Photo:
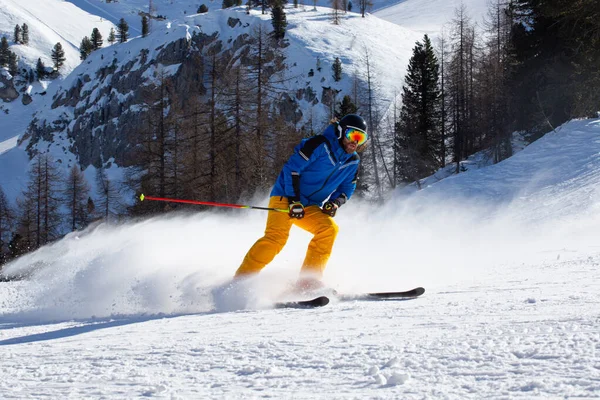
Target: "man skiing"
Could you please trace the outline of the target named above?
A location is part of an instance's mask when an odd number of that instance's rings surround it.
[[[338,122],[329,125],[322,135],[317,135],[304,140],[295,148],[294,153],[285,164],[270,194],[269,208],[289,209],[288,214],[275,211],[269,211],[264,235],[250,249],[235,274],[236,278],[248,276],[260,272],[283,248],[287,241],[292,223],[314,235],[309,245],[301,270],[301,275],[297,285],[299,290],[311,290],[321,286],[320,282],[338,232],[338,227],[333,218],[338,210],[352,195],[356,187],[359,163],[358,149],[364,147],[368,139],[367,126],[363,118],[353,113],[345,116]]]

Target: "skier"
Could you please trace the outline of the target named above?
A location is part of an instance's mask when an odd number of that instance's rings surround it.
[[[364,148],[368,138],[366,124],[363,118],[354,114],[350,114],[328,126],[322,135],[318,135],[302,140],[284,166],[270,194],[269,208],[290,209],[288,214],[275,211],[269,211],[264,235],[249,250],[235,275],[235,279],[258,273],[282,250],[287,241],[292,223],[315,235],[309,244],[296,287],[302,291],[308,291],[322,287],[321,279],[338,232],[338,226],[333,220],[338,208],[348,201],[355,190],[359,164],[358,152]]]

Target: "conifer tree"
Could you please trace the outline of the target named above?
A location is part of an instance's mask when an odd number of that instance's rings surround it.
[[[148,17],[144,15],[143,17],[142,15],[142,22],[141,20],[142,26],[142,37],[144,37],[148,36],[149,32],[149,22]]]
[[[22,37],[21,28],[22,27],[17,24],[14,29],[14,33],[13,42],[17,44],[21,43],[22,41]]]
[[[24,239],[22,235],[18,233],[14,233],[11,238],[8,244],[8,260],[17,258],[25,253],[30,250],[28,242]]]
[[[373,5],[373,4],[372,0],[358,0],[358,3],[361,15],[364,19],[366,11],[369,10]]]
[[[8,66],[9,46],[8,41],[4,35],[0,41],[0,67],[3,66]]]
[[[403,88],[402,99],[403,106],[397,128],[396,144],[398,152],[401,156],[401,165],[395,165],[400,170],[398,176],[405,181],[414,181],[429,175],[435,171],[440,165],[439,154],[440,101],[441,97],[439,83],[439,65],[429,38],[426,34],[422,42],[417,42],[410,60]]]
[[[342,65],[341,60],[337,57],[336,57],[332,66],[333,74],[334,81],[339,82],[342,78]]]
[[[22,44],[27,45],[29,44],[29,29],[27,24],[23,22],[21,35],[22,43]]]
[[[345,9],[342,0],[330,0],[330,2],[332,10],[332,20],[333,24],[338,25],[340,24],[341,20],[341,12],[346,10]]]
[[[89,192],[90,188],[85,178],[78,165],[74,164],[70,170],[63,193],[67,208],[69,213],[68,218],[70,225],[72,231],[83,228],[88,224],[89,218],[88,214],[86,211],[88,206]]]
[[[128,29],[129,31],[128,25],[124,18],[121,18],[118,25],[117,26],[117,36],[120,44],[121,43],[125,43],[128,39]]]
[[[9,50],[8,57],[8,68],[9,72],[12,76],[16,76],[18,73],[18,59],[17,55],[13,52]]]
[[[36,247],[39,247],[57,238],[60,232],[59,228],[61,223],[59,190],[60,176],[54,162],[48,154],[39,154],[34,158],[29,174],[29,182],[26,190],[23,195],[24,199],[22,206],[22,217],[26,216],[28,221],[32,222],[32,237]]]
[[[85,60],[93,50],[93,43],[87,36],[82,39],[79,50],[80,50],[80,58],[81,60]]]
[[[6,262],[8,258],[8,244],[10,240],[12,229],[13,220],[12,211],[8,202],[8,200],[2,188],[0,186],[0,266]]]
[[[116,34],[114,28],[111,27],[107,40],[111,45],[115,43],[116,41]]]
[[[103,38],[98,28],[94,28],[90,37],[90,41],[92,45],[92,50],[97,50],[101,48],[103,44]]]
[[[36,235],[35,203],[33,198],[22,197],[17,199],[16,231],[9,243],[9,257],[14,258],[18,257],[36,248]]]
[[[286,14],[283,8],[283,5],[281,1],[278,1],[273,5],[272,10],[271,18],[273,29],[274,29],[272,35],[277,40],[282,40],[285,36],[287,25],[287,19]]]
[[[358,108],[353,102],[351,96],[345,95],[340,103],[339,102],[335,113],[335,117],[339,120],[346,115],[351,114],[357,114]]]
[[[46,67],[40,57],[38,60],[36,66],[36,71],[38,79],[42,79],[45,78],[46,74]]]
[[[98,168],[96,171],[96,181],[97,193],[99,197],[98,206],[98,212],[107,220],[113,217],[117,214],[119,203],[119,192],[115,182],[110,179],[103,168]]]
[[[54,67],[57,71],[63,66],[65,61],[66,61],[65,53],[63,49],[62,45],[59,41],[58,43],[56,43],[52,50],[51,57],[54,63]]]

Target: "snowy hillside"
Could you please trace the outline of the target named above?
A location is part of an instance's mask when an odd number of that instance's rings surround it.
[[[21,66],[28,66],[34,68],[39,57],[48,66],[52,66],[51,52],[54,45],[60,41],[65,51],[66,61],[61,73],[66,75],[80,63],[79,47],[83,37],[90,35],[94,27],[99,29],[105,40],[105,46],[110,29],[114,24],[108,20],[84,11],[72,3],[61,0],[0,0],[0,36],[5,35],[11,44],[11,50],[19,56]],[[15,44],[12,42],[15,25],[28,24],[30,41],[28,45]]]
[[[568,123],[502,163],[448,178],[406,199],[396,199],[379,208],[351,201],[335,217],[341,229],[326,275],[326,281],[343,293],[371,290],[396,290],[422,285],[428,290],[421,299],[402,302],[336,302],[318,310],[264,310],[297,274],[309,236],[294,228],[287,247],[257,279],[246,284],[245,290],[233,293],[219,289],[235,270],[247,249],[263,231],[265,215],[259,211],[171,216],[114,227],[103,226],[67,238],[10,264],[4,272],[35,271],[28,281],[0,283],[0,345],[2,349],[0,392],[3,398],[58,397],[259,398],[424,398],[477,399],[493,397],[522,398],[594,398],[600,395],[598,308],[600,301],[600,247],[596,239],[600,219],[600,119]]]
[[[487,14],[488,0],[403,0],[375,6],[374,11],[374,15],[378,17],[423,34],[427,33],[432,36],[437,36],[440,32],[443,26],[448,24],[454,17],[455,10],[462,5],[464,5],[471,20],[481,26],[483,19]]]
[[[75,117],[87,118],[103,107],[116,103],[114,109],[122,110],[117,113],[112,112],[107,124],[115,134],[104,141],[106,146],[124,139],[126,124],[117,118],[126,118],[129,111],[139,109],[139,105],[131,102],[138,97],[129,84],[116,83],[111,79],[119,74],[124,75],[129,72],[142,71],[140,79],[145,79],[159,73],[163,68],[170,74],[177,73],[180,63],[172,63],[166,66],[156,65],[153,60],[165,47],[180,40],[189,40],[194,33],[210,35],[218,31],[218,37],[228,44],[240,35],[249,34],[260,24],[268,31],[272,30],[269,16],[254,10],[248,16],[243,7],[184,17],[181,23],[157,22],[153,32],[146,38],[139,38],[94,52],[68,76],[51,84],[43,98],[38,101],[34,116],[36,123],[28,129],[25,124],[30,115],[25,109],[23,118],[10,119],[8,132],[14,131],[25,139],[17,148],[14,136],[0,136],[0,170],[27,171],[23,152],[33,138],[32,130],[54,134],[51,144],[42,139],[34,144],[47,151],[67,169],[77,160],[86,168],[91,161],[72,154],[75,129],[83,124]],[[289,96],[295,97],[299,91],[306,91],[309,87],[314,93],[314,99],[297,99],[303,117],[297,123],[298,127],[308,124],[309,120],[328,121],[330,108],[322,103],[323,91],[330,88],[344,94],[351,94],[355,75],[364,78],[366,57],[369,57],[373,83],[377,85],[382,104],[390,104],[400,90],[412,47],[421,35],[372,16],[363,19],[356,13],[346,13],[340,26],[331,24],[328,8],[295,9],[291,8],[287,12],[288,25],[286,38],[289,44],[284,50],[287,67],[282,85]],[[0,183],[11,202],[15,202],[26,179],[15,179],[12,174],[0,175]],[[334,83],[331,65],[337,56],[341,59],[343,66],[343,79]],[[112,154],[104,158],[116,157],[112,168],[118,168],[122,160]],[[106,74],[98,71],[110,71],[116,59],[116,68],[113,74]],[[227,25],[232,18],[240,21],[236,26]],[[94,171],[92,167],[87,173],[93,182]],[[119,176],[123,171],[114,171],[114,176]],[[94,153],[106,152],[104,147]],[[389,69],[390,65],[403,66]],[[384,36],[389,40],[376,40]],[[119,87],[126,87],[119,93]],[[90,79],[96,76],[102,79]]]

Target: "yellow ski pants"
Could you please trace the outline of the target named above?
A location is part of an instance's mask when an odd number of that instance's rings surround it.
[[[260,272],[283,248],[287,242],[292,223],[314,235],[308,247],[301,271],[302,274],[310,274],[321,277],[325,268],[339,229],[333,218],[322,212],[320,207],[313,205],[305,208],[305,216],[301,219],[290,218],[288,214],[276,211],[269,211],[264,236],[253,245],[246,255],[241,265],[236,272],[236,277]],[[269,208],[287,209],[289,205],[286,197],[272,196],[269,202]]]

